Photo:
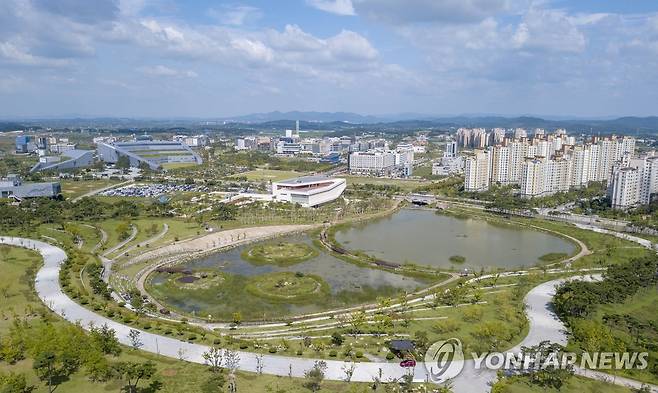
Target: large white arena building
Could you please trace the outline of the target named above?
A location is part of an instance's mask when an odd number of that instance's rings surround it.
[[[304,207],[311,207],[330,202],[340,197],[346,188],[346,180],[341,178],[332,178],[324,176],[306,176],[272,183],[272,192],[273,200],[285,201],[293,203],[297,203]]]

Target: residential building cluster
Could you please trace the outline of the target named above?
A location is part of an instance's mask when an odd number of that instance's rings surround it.
[[[560,129],[550,135],[541,130],[536,130],[532,138],[528,138],[525,130],[515,129],[513,137],[505,137],[501,143],[489,146],[485,149],[479,148],[464,158],[464,187],[466,191],[487,191],[491,184],[508,185],[519,185],[521,197],[538,197],[566,191],[572,188],[584,187],[590,182],[608,182],[613,174],[613,167],[620,162],[627,162],[633,155],[635,148],[635,139],[630,137],[595,137],[586,143],[576,144],[575,138],[567,135],[565,130]]]

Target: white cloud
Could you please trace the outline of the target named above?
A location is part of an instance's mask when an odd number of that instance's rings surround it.
[[[190,78],[194,78],[199,77],[197,73],[191,70],[179,70],[162,65],[157,65],[155,66],[148,66],[140,67],[138,70],[144,74],[149,76],[160,77],[176,77],[178,78],[183,77]]]
[[[242,5],[233,6],[225,5],[216,10],[215,8],[208,10],[208,14],[216,19],[222,24],[234,26],[240,26],[254,22],[262,17],[262,13],[260,9],[255,7]]]
[[[323,11],[339,15],[351,16],[355,15],[355,11],[351,0],[306,0],[307,4],[313,7]]]
[[[403,0],[354,0],[354,7],[357,13],[375,20],[387,23],[398,24],[439,22],[453,24],[478,22],[489,17],[512,10],[515,4],[524,0],[417,0],[413,1]]]
[[[578,53],[584,50],[587,42],[585,36],[578,28],[574,22],[564,11],[547,9],[541,9],[532,7],[524,16],[522,21],[517,28],[512,38],[512,41],[515,48],[529,50],[549,50],[559,52],[569,52]]]
[[[60,67],[70,65],[70,61],[65,59],[50,58],[34,55],[19,47],[9,42],[0,42],[0,60],[10,64],[29,66]]]

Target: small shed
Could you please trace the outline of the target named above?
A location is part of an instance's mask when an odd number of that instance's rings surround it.
[[[402,357],[406,354],[412,353],[415,349],[415,343],[411,340],[391,340],[388,344],[388,348],[395,354],[400,357]]]

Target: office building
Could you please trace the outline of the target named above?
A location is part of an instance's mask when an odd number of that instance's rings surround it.
[[[351,153],[349,156],[349,167],[350,173],[355,174],[367,175],[384,176],[389,175],[394,171],[396,163],[396,155],[394,152],[382,150],[374,150],[363,152],[359,151]]]

